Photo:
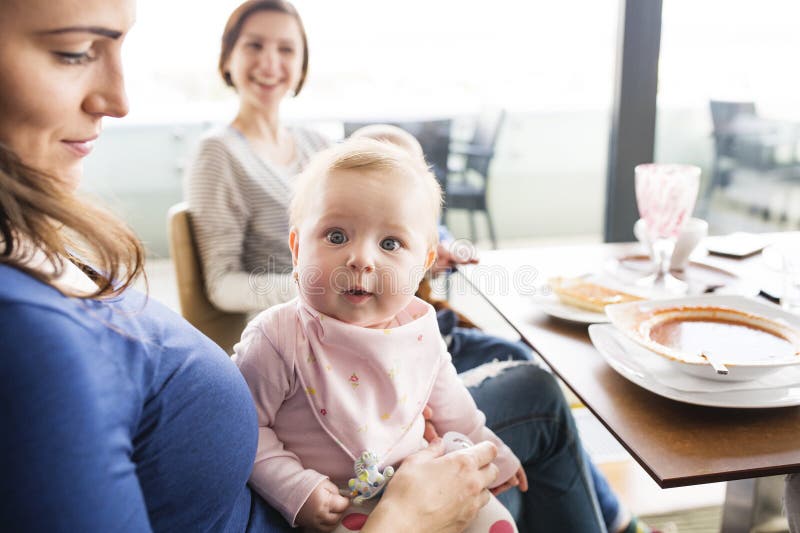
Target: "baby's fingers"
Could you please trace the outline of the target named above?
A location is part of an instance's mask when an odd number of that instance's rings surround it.
[[[523,468],[521,466],[517,474],[517,478],[519,485],[520,491],[525,492],[528,490],[528,483],[527,476]]]
[[[507,481],[501,485],[489,490],[493,495],[497,496],[518,485],[517,484],[512,477],[512,480]]]
[[[349,498],[336,494],[331,494],[329,505],[329,512],[332,514],[336,514],[340,515],[349,507],[350,503]]]

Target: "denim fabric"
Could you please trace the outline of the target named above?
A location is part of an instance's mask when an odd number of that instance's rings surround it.
[[[533,359],[532,350],[521,342],[513,342],[485,333],[481,330],[456,327],[450,332],[451,340],[448,347],[458,374],[495,360],[503,361],[507,360],[528,361]]]
[[[520,532],[550,532],[563,531],[587,533],[596,532],[605,533],[606,529],[594,491],[592,479],[570,409],[554,377],[546,371],[532,364],[512,366],[470,390],[480,409],[486,414],[488,426],[512,449],[522,462],[528,479],[529,489],[525,494],[514,488],[500,496],[501,501],[507,506],[517,520]]]
[[[619,523],[624,519],[621,515],[621,510],[619,502],[602,473],[597,468],[584,449],[584,460],[589,467],[593,482],[595,491],[606,527],[610,531],[615,531],[625,524]]]
[[[478,330],[455,327],[450,332],[452,339],[450,343],[450,352],[457,371],[461,373],[494,360],[533,360],[532,350],[521,342],[514,342],[490,335]],[[583,460],[589,469],[606,528],[612,530],[617,527],[620,516],[620,503],[602,475],[583,450]],[[554,398],[547,398],[546,394],[552,394],[560,398],[564,397],[559,389],[548,389],[544,388],[531,394],[527,394],[526,399],[518,398],[507,392],[506,400],[509,404],[516,405],[520,411],[524,411],[530,407],[531,411],[539,409],[540,403],[546,405],[552,402]],[[479,406],[486,413],[494,403],[490,395],[485,393]],[[486,387],[495,388],[494,384],[487,383]]]

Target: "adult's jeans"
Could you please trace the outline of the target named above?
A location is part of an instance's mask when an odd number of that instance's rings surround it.
[[[521,461],[528,479],[529,489],[524,494],[517,489],[511,489],[499,497],[514,515],[521,532],[539,532],[570,531],[606,533],[606,527],[595,496],[592,478],[570,409],[554,377],[534,363],[511,366],[469,390],[474,399],[487,418],[487,424],[514,452]]]
[[[522,361],[530,361],[534,358],[530,348],[521,342],[514,342],[489,334],[477,329],[454,327],[445,338],[449,338],[448,350],[451,354],[453,363],[458,373],[462,373],[494,360],[503,361],[509,360]]]
[[[503,361],[529,361],[533,359],[533,354],[530,348],[521,342],[514,342],[488,334],[480,330],[455,327],[448,332],[449,348],[457,372],[462,373],[494,360]],[[603,475],[597,468],[581,446],[584,464],[588,467],[605,526],[611,532],[621,527],[622,512],[619,502]],[[517,398],[514,391],[503,392],[493,383],[487,383],[487,388],[500,394],[505,402],[518,408],[520,417],[526,417],[526,410],[533,412],[551,403],[556,399],[549,396],[553,396],[564,399],[560,389],[543,388],[539,391],[533,386],[531,393],[522,398]],[[490,393],[482,394],[482,410],[493,402]],[[539,369],[539,372],[546,373],[546,371]],[[509,503],[502,498],[503,503]],[[505,440],[503,435],[498,435]]]

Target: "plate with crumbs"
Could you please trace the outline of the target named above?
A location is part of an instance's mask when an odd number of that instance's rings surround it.
[[[595,275],[586,275],[577,277],[555,277],[548,280],[549,295],[537,296],[534,300],[541,310],[551,316],[564,320],[577,323],[588,324],[609,322],[604,310],[607,305],[641,300],[641,296],[632,293],[625,287],[612,280]]]
[[[732,381],[743,381],[757,379],[786,367],[800,363],[800,318],[774,305],[746,297],[730,295],[701,296],[620,304],[606,307],[606,314],[617,329],[646,349],[663,357],[675,368],[686,373],[708,379]],[[727,373],[720,372],[717,366],[722,366]]]

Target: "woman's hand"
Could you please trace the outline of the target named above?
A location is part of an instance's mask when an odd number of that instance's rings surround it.
[[[478,258],[476,257],[474,249],[464,246],[460,246],[454,249],[441,242],[437,244],[437,258],[430,272],[434,276],[441,273],[450,271],[456,266],[460,264],[475,264],[479,262]]]
[[[521,466],[516,473],[508,480],[501,485],[490,490],[496,496],[508,490],[513,487],[518,487],[521,492],[526,492],[528,489],[528,484],[527,477],[523,468]]]
[[[444,455],[444,446],[441,439],[435,439],[427,448],[407,457],[395,474],[380,502],[362,529],[362,533],[388,532],[419,533],[456,533],[462,531],[475,517],[478,511],[488,502],[490,495],[487,487],[493,483],[497,475],[498,469],[492,462],[498,451],[492,443],[483,442],[470,448]]]
[[[528,483],[526,473],[521,466],[514,475],[503,484],[492,489],[491,492],[496,496],[508,490],[513,487],[518,487],[520,491],[525,492],[528,490]],[[439,437],[435,427],[431,421],[433,414],[432,408],[427,404],[423,410],[422,414],[425,421],[424,437],[426,441],[430,442]]]

